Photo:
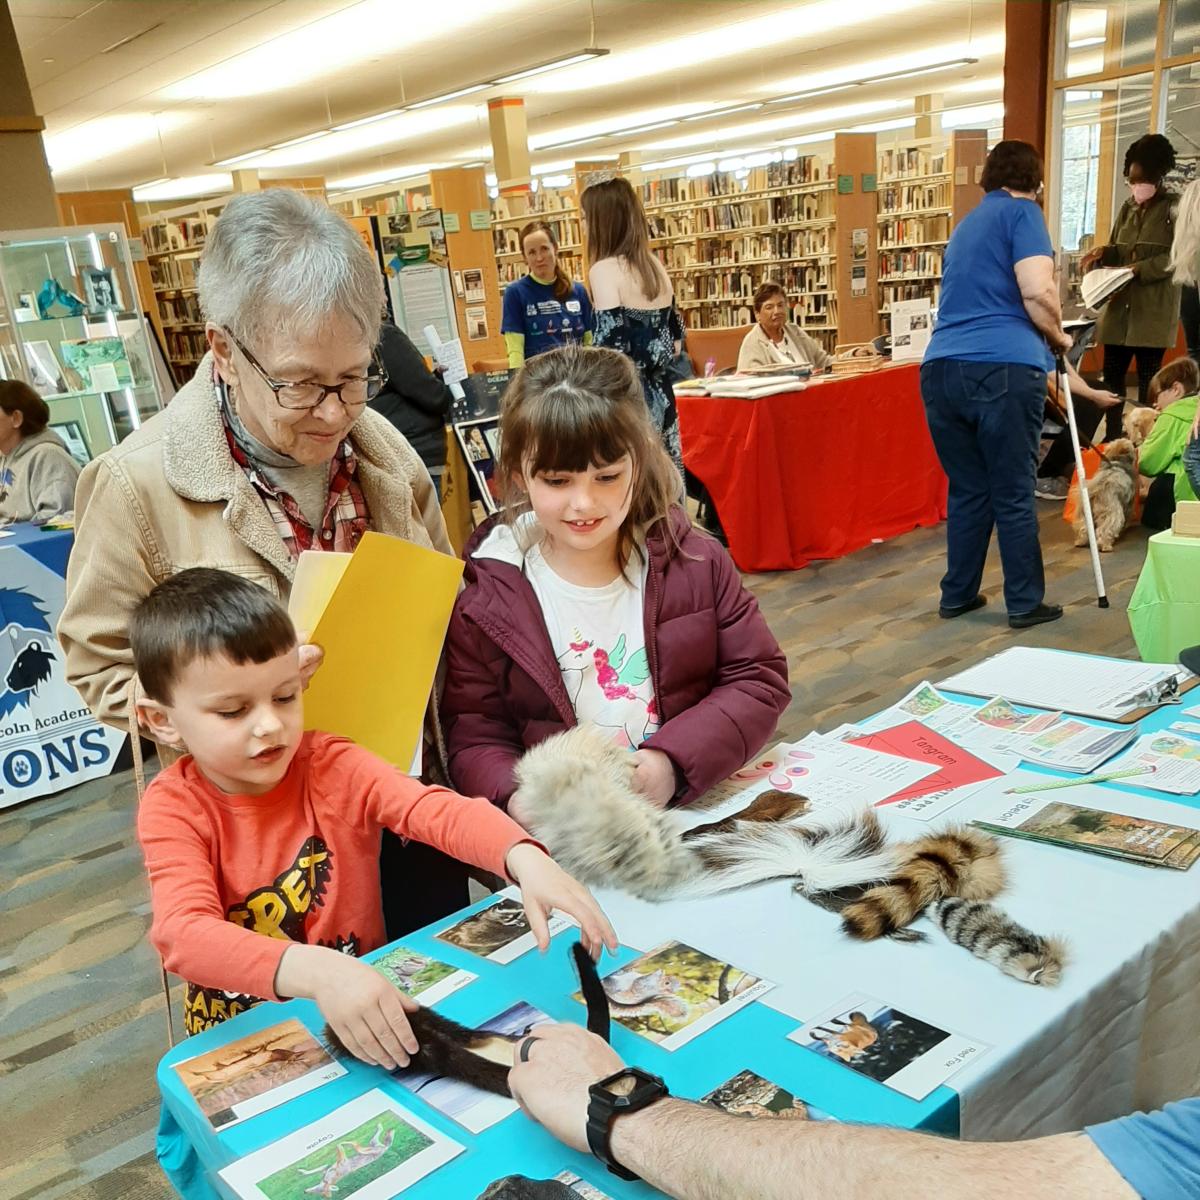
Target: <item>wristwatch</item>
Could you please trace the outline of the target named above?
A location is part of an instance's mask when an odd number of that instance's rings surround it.
[[[616,1117],[639,1111],[670,1093],[662,1078],[635,1067],[623,1069],[590,1086],[586,1133],[589,1147],[595,1157],[607,1166],[610,1172],[625,1180],[637,1180],[639,1176],[618,1163],[612,1155],[610,1144],[611,1124]]]

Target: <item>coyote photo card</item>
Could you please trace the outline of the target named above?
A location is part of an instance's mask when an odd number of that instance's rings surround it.
[[[216,1049],[174,1065],[175,1072],[215,1129],[222,1129],[290,1100],[346,1073],[346,1069],[333,1058],[328,1050],[296,1019],[290,1019],[225,1044]]]
[[[682,943],[673,940],[651,950],[602,979],[613,1021],[669,1050],[675,1050],[769,991],[775,985]],[[573,998],[583,1000],[578,991]]]
[[[869,996],[853,995],[788,1035],[789,1039],[821,1057],[844,1066],[919,1101],[965,1065],[976,1060],[987,1048],[985,1044],[937,1027]]]
[[[316,1121],[232,1163],[218,1174],[241,1200],[345,1200],[389,1200],[461,1153],[464,1147],[436,1130],[379,1089],[373,1089]]]

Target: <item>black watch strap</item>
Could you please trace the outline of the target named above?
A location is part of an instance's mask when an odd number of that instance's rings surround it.
[[[630,1181],[640,1179],[637,1174],[617,1162],[611,1151],[610,1138],[612,1122],[619,1116],[638,1111],[670,1093],[661,1078],[636,1068],[626,1068],[590,1086],[586,1130],[587,1141],[592,1154],[619,1178]],[[617,1094],[610,1090],[616,1083],[632,1080],[634,1085],[629,1094]]]

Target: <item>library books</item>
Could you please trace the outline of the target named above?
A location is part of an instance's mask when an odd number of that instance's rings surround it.
[[[881,182],[903,177],[916,177],[947,173],[949,169],[949,156],[945,149],[935,151],[928,148],[913,146],[895,148],[884,150],[879,156],[879,174]]]
[[[1101,306],[1114,294],[1129,283],[1135,277],[1129,268],[1096,268],[1086,273],[1080,283],[1080,292],[1084,303],[1088,308],[1095,309]]]

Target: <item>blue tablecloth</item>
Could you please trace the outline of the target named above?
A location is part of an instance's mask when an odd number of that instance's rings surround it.
[[[766,885],[734,896],[652,905],[618,893],[599,893],[624,942],[631,944],[604,971],[674,937],[780,984],[776,990],[672,1053],[614,1024],[613,1044],[623,1058],[664,1076],[675,1095],[696,1099],[745,1068],[755,1071],[840,1120],[956,1134],[1004,1138],[1076,1128],[1183,1095],[1179,1079],[1196,1079],[1195,1027],[1200,1015],[1200,869],[1183,873],[1142,867],[1011,839],[1004,843],[1012,882],[1000,904],[1038,932],[1067,934],[1072,952],[1064,983],[1054,991],[1022,985],[944,941],[918,946],[849,943],[838,931],[836,918],[790,896],[788,883]],[[467,1148],[466,1152],[404,1193],[416,1200],[473,1200],[490,1181],[514,1172],[545,1179],[568,1167],[618,1200],[659,1194],[642,1184],[623,1184],[586,1156],[573,1153],[517,1112],[476,1137],[409,1093],[382,1071],[350,1061],[348,1075],[217,1135],[180,1084],[172,1065],[294,1014],[315,1031],[322,1023],[310,1002],[260,1006],[173,1049],[161,1062],[157,1076],[165,1102],[160,1157],[168,1171],[193,1150],[191,1187],[175,1176],[188,1200],[232,1195],[219,1189],[214,1172],[377,1086]],[[938,1025],[991,1043],[987,1053],[919,1103],[785,1040],[804,1021],[853,992],[868,992]],[[502,967],[433,939],[430,928],[402,939],[404,945],[474,972],[480,978],[436,1005],[440,1012],[473,1025],[524,999],[558,1019],[583,1022],[567,951],[571,932],[558,935],[547,957],[532,952]],[[1140,789],[1104,785],[1153,806],[1169,799]],[[1148,717],[1143,728],[1158,728],[1179,717],[1178,707]],[[929,830],[918,821],[905,821],[905,837]],[[955,809],[934,827],[971,814]],[[968,1129],[961,1099],[969,1099],[973,1119]]]

